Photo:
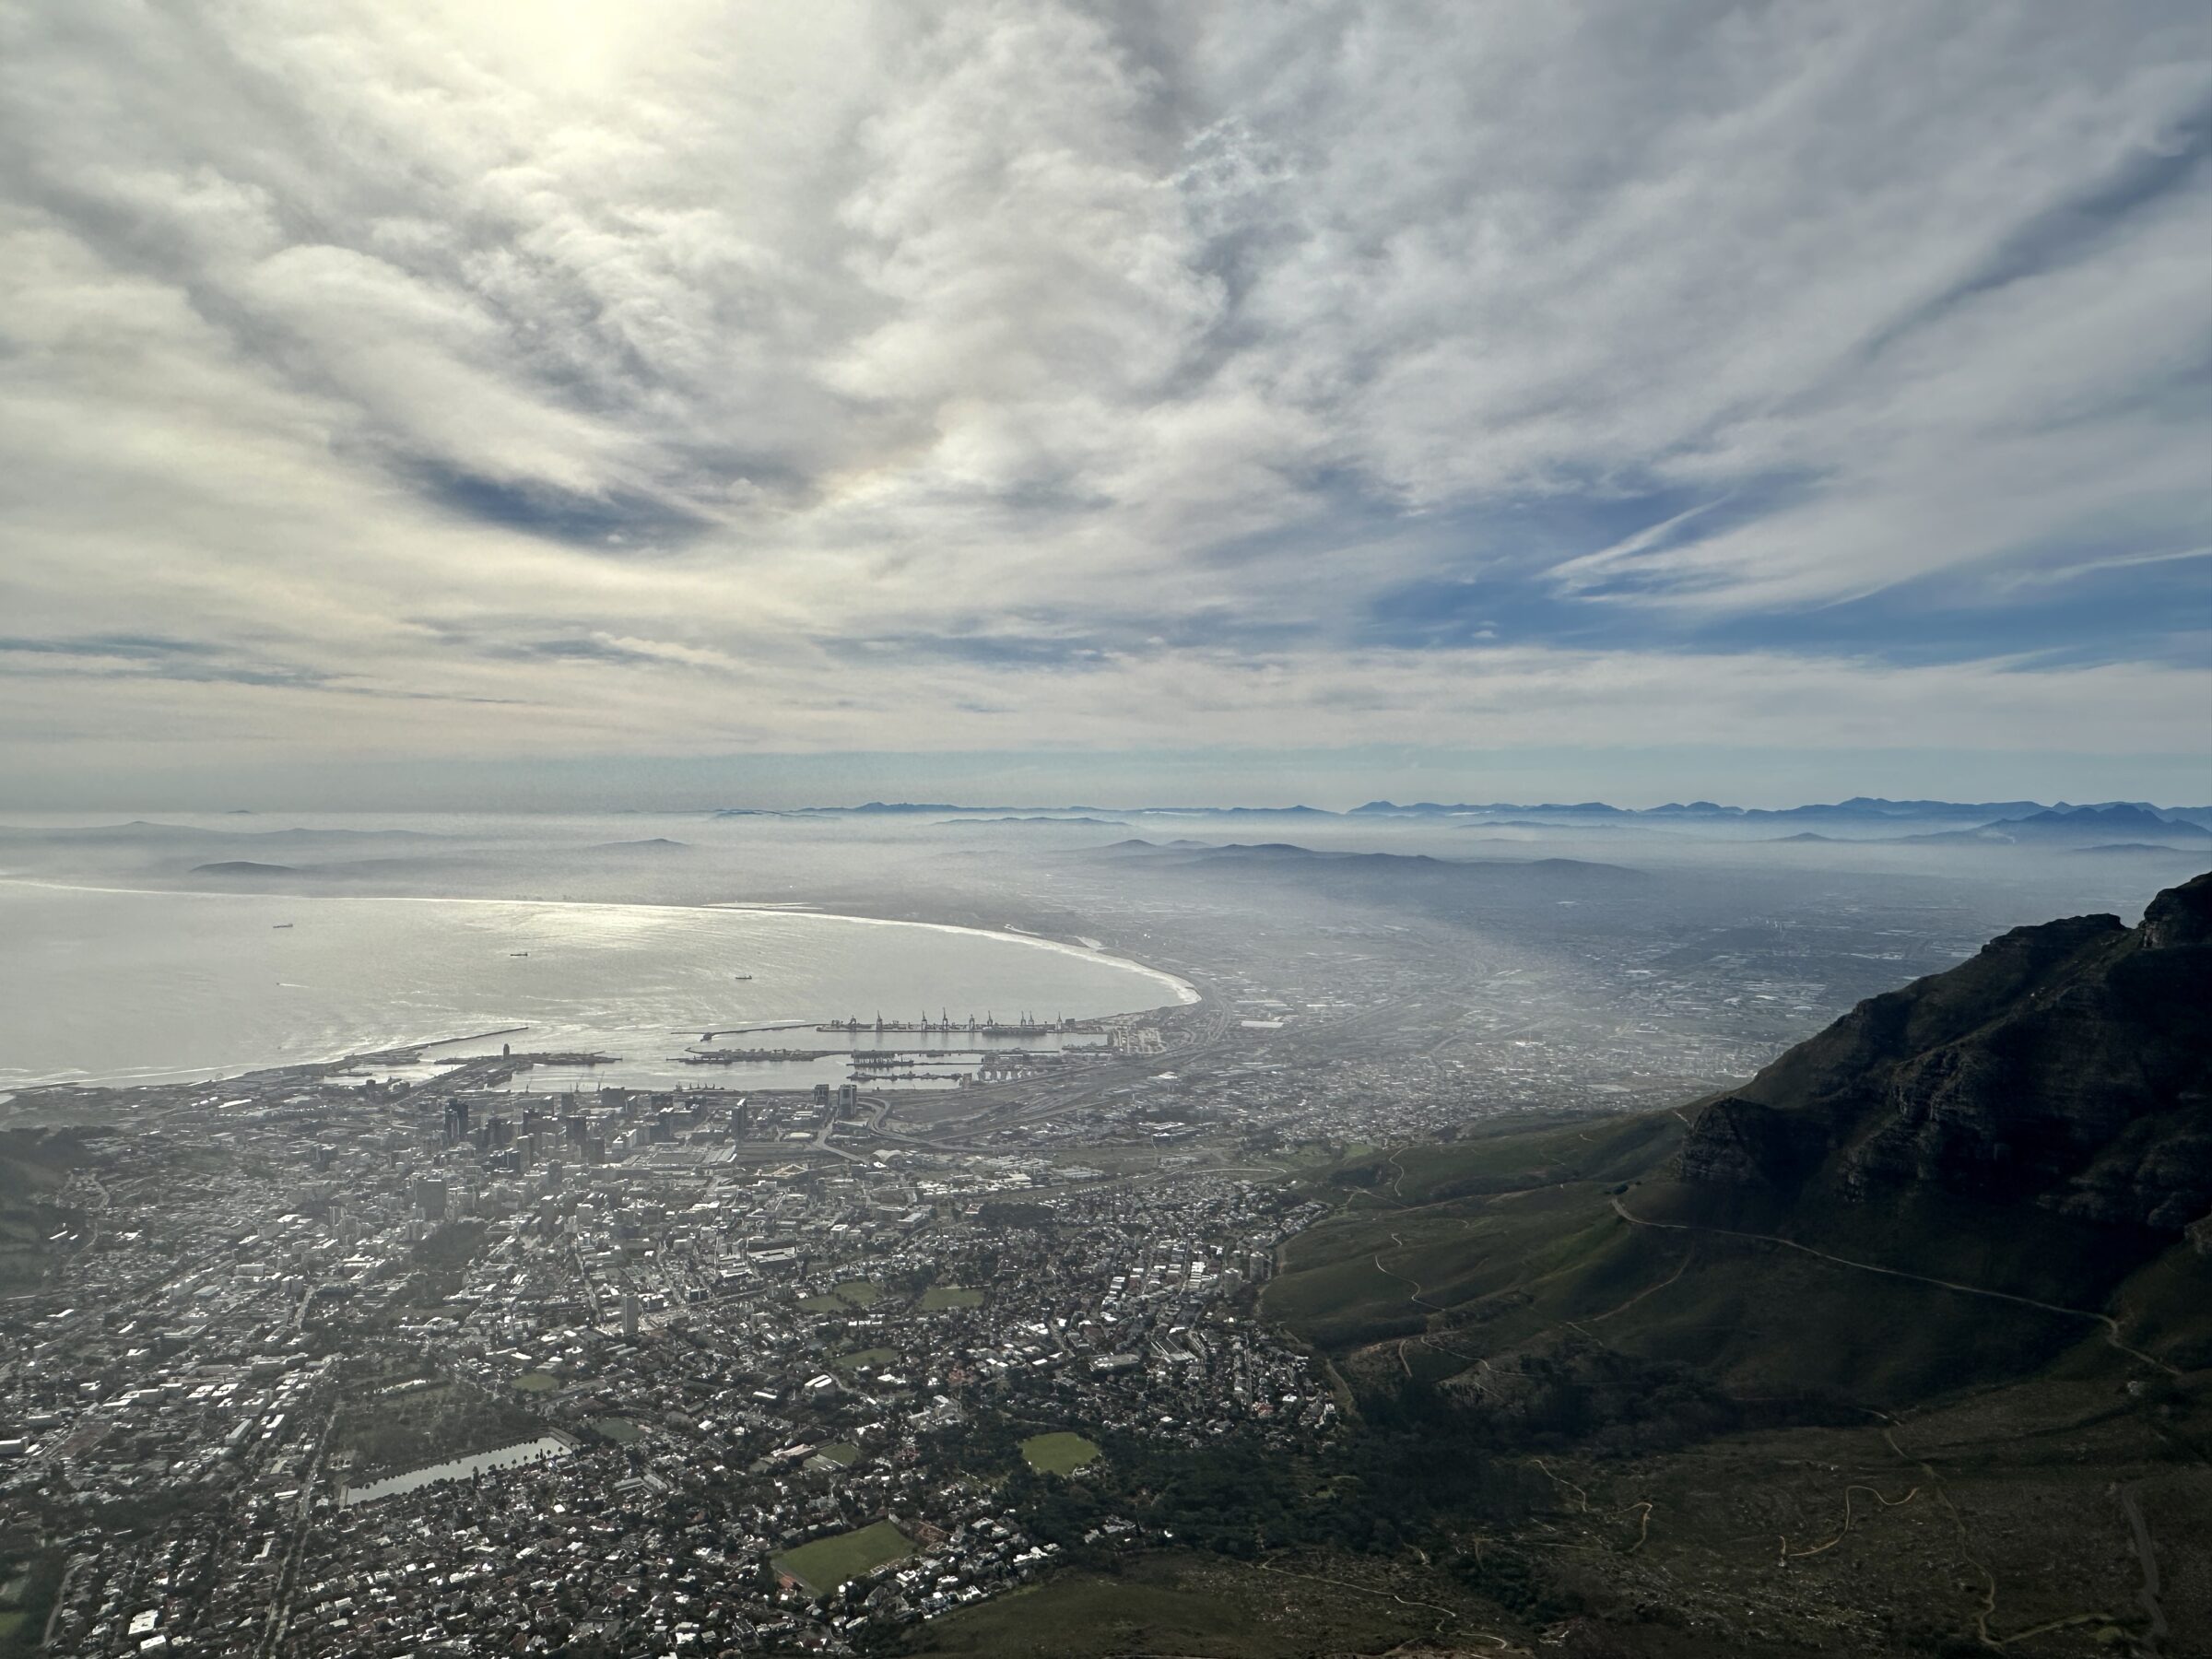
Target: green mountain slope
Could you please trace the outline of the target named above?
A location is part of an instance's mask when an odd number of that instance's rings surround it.
[[[2212,1650],[2212,877],[2154,901],[2141,927],[2089,917],[2008,934],[1961,967],[1867,1002],[1736,1090],[1673,1111],[1626,1117],[1496,1124],[1444,1145],[1391,1148],[1331,1171],[1335,1213],[1286,1244],[1262,1308],[1312,1343],[1371,1432],[1419,1435],[1542,1472],[1554,1498],[1506,1533],[1480,1525],[1425,1545],[1441,1575],[1516,1619],[1527,1650],[1646,1656],[1710,1653],[2159,1654]],[[2159,1567],[2158,1621],[2146,1602],[2145,1550]]]
[[[1347,1206],[1289,1246],[1265,1308],[1334,1354],[1350,1375],[1394,1368],[1483,1394],[1528,1346],[1580,1341],[1656,1361],[1687,1365],[1727,1389],[1792,1392],[1886,1408],[2049,1369],[2191,1370],[2212,1362],[2212,1265],[2201,1219],[2212,1206],[2212,876],[2159,896],[2136,929],[2101,916],[2014,931],[1959,968],[1865,1003],[1734,1092],[1689,1109],[1571,1124],[1504,1125],[1459,1143],[1389,1151],[1336,1171]]]
[[[2168,1659],[2212,1649],[2212,1192],[2202,1141],[2212,1018],[2212,877],[2160,896],[2138,928],[2092,917],[2011,933],[1959,968],[1867,1002],[1735,1091],[1653,1114],[1492,1122],[1447,1141],[1349,1158],[1317,1181],[1333,1213],[1283,1245],[1259,1310],[1312,1345],[1347,1418],[1342,1437],[1312,1457],[1276,1464],[1201,1447],[1163,1456],[1115,1437],[1082,1488],[1053,1500],[1125,1515],[1176,1556],[1094,1558],[994,1612],[939,1620],[907,1644],[934,1653],[1489,1653],[1577,1659],[1788,1659],[1813,1654]]]

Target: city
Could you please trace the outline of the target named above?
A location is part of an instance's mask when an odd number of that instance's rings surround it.
[[[705,1086],[645,1095],[608,1088],[513,1114],[513,1099],[356,1077],[386,1055],[337,1071],[250,1076],[207,1090],[139,1090],[131,1134],[70,1135],[75,1168],[51,1202],[83,1224],[56,1240],[55,1287],[6,1308],[24,1342],[3,1371],[6,1417],[25,1432],[0,1444],[8,1502],[104,1523],[72,1538],[49,1641],[69,1652],[396,1653],[509,1618],[516,1639],[665,1631],[673,1642],[832,1639],[970,1603],[1036,1571],[1061,1546],[1030,1538],[961,1472],[959,1435],[974,1408],[1041,1426],[1117,1430],[1178,1444],[1230,1434],[1311,1440],[1329,1433],[1337,1408],[1309,1363],[1250,1317],[1277,1246],[1319,1209],[1204,1161],[1190,1131],[1152,1125],[1134,1105],[1095,1112],[1118,1175],[1034,1147],[1033,1103],[964,1112],[959,1148],[938,1150],[884,1098],[844,1088],[756,1099]],[[784,1563],[806,1544],[884,1527],[885,1559],[858,1579]],[[108,1534],[118,1514],[142,1518],[129,1542]]]
[[[1198,1000],[1089,1020],[839,1018],[801,1031],[706,1030],[659,1061],[665,1086],[629,1087],[627,1056],[533,1050],[514,1028],[203,1082],[19,1089],[0,1140],[43,1234],[15,1259],[0,1393],[0,1493],[29,1524],[20,1602],[41,1607],[53,1652],[405,1654],[440,1648],[627,1652],[868,1649],[1082,1559],[1173,1547],[1169,1529],[1067,1497],[1147,1455],[1254,1451],[1325,1464],[1362,1387],[1268,1312],[1283,1248],[1361,1191],[1341,1171],[1394,1146],[1448,1143],[1486,1124],[1672,1106],[1832,1015],[1859,986],[1954,957],[1986,896],[1935,912],[1846,888],[1775,935],[1706,911],[1693,873],[1680,896],[1606,904],[1588,950],[1540,877],[1470,919],[1315,894],[1299,877],[1228,889],[1126,857],[1004,862],[994,884],[847,896],[877,911],[1012,907],[1021,933],[1114,947],[1185,978]],[[843,1081],[779,1084],[793,1055],[843,1065]]]

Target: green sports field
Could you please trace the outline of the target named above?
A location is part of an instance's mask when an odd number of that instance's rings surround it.
[[[1030,1466],[1045,1473],[1065,1475],[1083,1466],[1100,1455],[1100,1448],[1083,1436],[1068,1431],[1057,1431],[1035,1436],[1022,1442],[1022,1454]]]
[[[775,1565],[818,1594],[827,1593],[850,1580],[912,1553],[912,1543],[888,1519],[854,1531],[815,1540],[776,1559]]]

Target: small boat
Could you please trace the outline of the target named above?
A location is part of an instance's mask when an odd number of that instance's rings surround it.
[[[281,924],[272,924],[272,930],[283,930],[291,928],[295,925],[289,922]]]
[[[748,973],[739,973],[733,976],[734,980],[740,982],[749,982],[755,977]]]
[[[512,958],[524,958],[528,957],[529,953],[525,951],[522,952],[512,952],[508,954]]]

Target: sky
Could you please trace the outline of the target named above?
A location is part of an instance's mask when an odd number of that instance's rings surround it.
[[[0,1],[0,806],[717,804],[915,795],[980,800],[1710,797],[1760,805],[1865,794],[2212,802],[2212,16],[2202,5],[1592,4],[707,4]]]

